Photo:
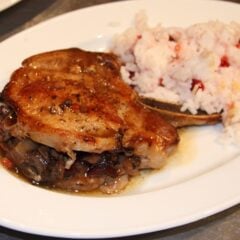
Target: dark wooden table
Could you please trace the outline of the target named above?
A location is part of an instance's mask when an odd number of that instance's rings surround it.
[[[14,34],[40,22],[55,16],[72,10],[109,2],[114,2],[114,0],[24,0],[16,5],[0,13],[0,42]],[[134,236],[123,238],[121,239],[132,240],[142,239],[151,240],[181,240],[185,239],[190,240],[240,240],[240,205],[239,205],[215,215],[194,223],[171,229],[153,233],[138,236]],[[39,236],[23,233],[0,227],[0,240],[36,240],[55,239],[55,238]],[[240,3],[240,0],[235,0],[234,2]]]

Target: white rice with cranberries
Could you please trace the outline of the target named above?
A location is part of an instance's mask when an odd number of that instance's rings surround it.
[[[165,27],[159,24],[153,27],[148,26],[147,17],[143,11],[136,15],[134,25],[121,34],[117,35],[113,40],[111,47],[111,51],[120,56],[123,63],[121,70],[124,81],[133,86],[142,95],[169,102],[173,102],[182,105],[182,111],[189,110],[192,114],[196,114],[198,109],[205,110],[208,114],[215,113],[222,113],[224,128],[228,135],[240,138],[240,24],[235,22],[228,23],[224,23],[217,21],[212,21],[193,25],[186,28],[174,27]]]

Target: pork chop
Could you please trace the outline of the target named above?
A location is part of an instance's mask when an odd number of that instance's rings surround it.
[[[51,149],[65,156],[60,159],[71,159],[65,167],[70,170],[73,164],[75,174],[77,169],[75,161],[79,159],[80,152],[91,153],[84,161],[90,164],[99,164],[103,158],[99,157],[110,153],[114,155],[119,152],[122,159],[129,159],[129,151],[133,157],[131,161],[137,157],[140,161],[137,167],[138,169],[149,168],[160,168],[168,155],[178,142],[178,135],[176,129],[168,123],[157,113],[139,103],[137,94],[126,84],[122,80],[120,74],[120,64],[113,54],[90,52],[83,51],[79,49],[67,49],[40,54],[29,58],[23,61],[23,65],[12,74],[11,79],[2,92],[2,100],[4,106],[0,112],[2,125],[1,131],[8,140],[2,140],[2,148],[7,152],[9,148],[7,142],[11,137],[21,142],[28,139],[37,144]],[[123,174],[111,174],[118,178],[127,175],[125,170]],[[110,162],[119,161],[119,157],[111,157]],[[113,169],[120,170],[119,164],[115,163]],[[63,183],[66,188],[66,180],[58,179],[56,180]],[[105,180],[101,180],[96,186],[104,185]],[[9,156],[16,163],[14,154]],[[87,171],[91,168],[87,167],[80,171]],[[14,121],[9,123],[9,118]],[[54,185],[59,185],[55,180]],[[3,108],[7,109],[4,114]],[[33,180],[38,181],[39,177]],[[96,188],[91,185],[91,189]]]

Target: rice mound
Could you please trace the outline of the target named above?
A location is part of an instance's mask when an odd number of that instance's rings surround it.
[[[181,111],[189,110],[192,114],[196,114],[199,109],[206,111],[208,114],[221,112],[225,131],[230,136],[240,138],[240,24],[233,22],[227,24],[219,21],[211,21],[204,23],[195,24],[186,28],[174,27],[164,27],[160,24],[153,27],[148,26],[147,15],[143,12],[139,12],[135,18],[134,25],[122,33],[115,36],[111,44],[111,51],[120,57],[123,64],[121,72],[124,81],[131,85],[142,95],[169,102],[173,102],[182,105]]]

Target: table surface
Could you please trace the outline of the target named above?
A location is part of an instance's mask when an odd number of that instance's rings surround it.
[[[33,0],[35,1],[27,0],[22,0],[22,1],[8,9],[0,13],[0,42],[14,34],[38,23],[45,20],[69,11],[94,5],[110,2],[116,2],[113,0]],[[240,239],[240,204],[227,210],[202,220],[190,224],[167,230],[136,236],[126,237],[120,239],[133,240],[137,239],[156,240],[180,240],[184,239],[191,240],[238,240]],[[11,230],[0,226],[0,240],[32,240],[55,239],[57,238],[38,236]],[[240,3],[240,0],[234,1]]]

